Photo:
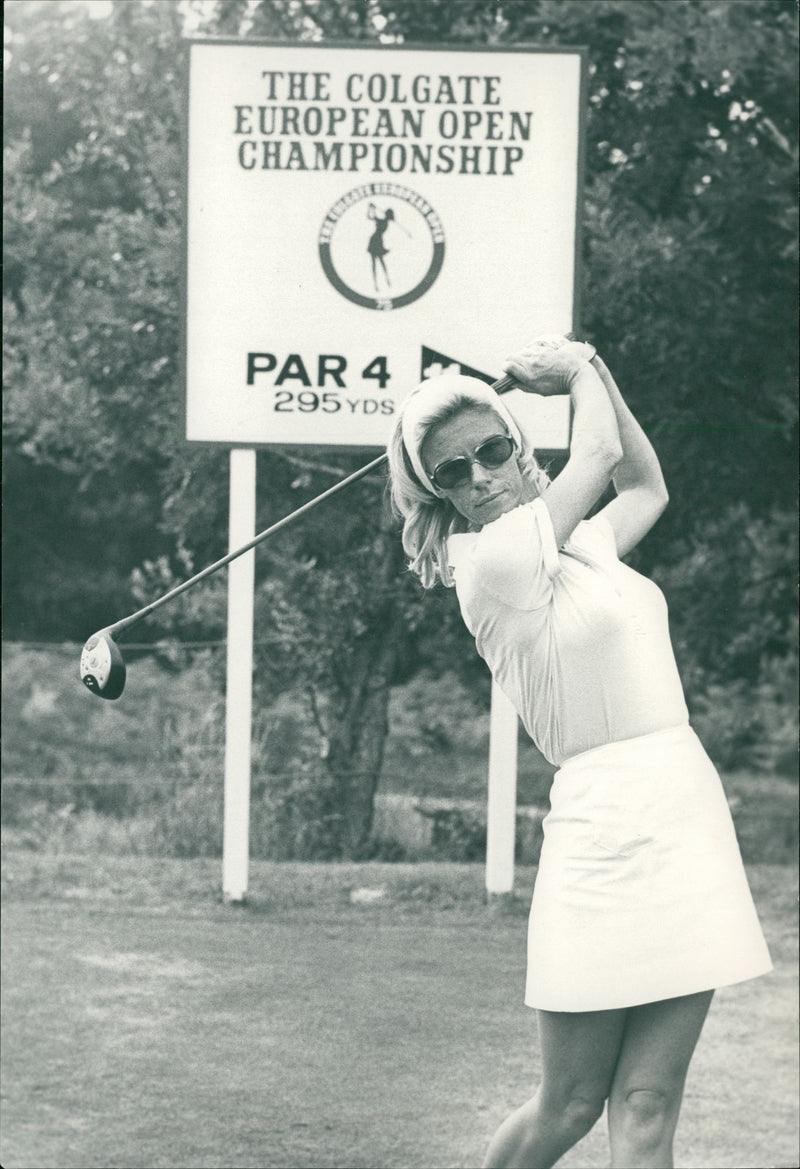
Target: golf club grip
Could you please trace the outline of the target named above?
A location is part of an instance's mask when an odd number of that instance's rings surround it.
[[[381,467],[387,462],[387,455],[383,454],[354,472],[266,529],[238,549],[231,552],[133,614],[107,627],[106,631],[113,637],[144,618],[162,605],[175,598],[203,579],[224,567],[240,556],[256,547],[270,536],[296,520],[329,497]],[[518,383],[508,374],[490,384],[499,395],[514,389]]]
[[[491,383],[491,388],[499,395],[504,394],[514,389],[519,388],[519,384],[511,375],[507,374]]]

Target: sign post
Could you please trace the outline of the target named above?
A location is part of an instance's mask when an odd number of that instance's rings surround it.
[[[272,445],[371,450],[384,447],[404,397],[423,377],[453,365],[493,381],[505,355],[541,332],[570,332],[576,327],[578,212],[581,179],[585,65],[583,50],[519,45],[507,48],[458,48],[200,39],[190,42],[187,150],[185,433],[189,441],[249,448]],[[542,452],[562,450],[568,443],[568,402],[515,392],[507,401]]]
[[[228,568],[228,610],[226,716],[224,775],[223,892],[225,901],[243,904],[248,886],[249,864],[249,820],[251,760],[254,582],[255,553],[254,549],[233,561]],[[256,500],[256,451],[251,449],[233,449],[230,454],[229,552],[249,542],[255,534]]]

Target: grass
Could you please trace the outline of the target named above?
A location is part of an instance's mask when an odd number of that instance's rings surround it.
[[[493,1127],[529,1093],[538,1071],[533,1013],[523,1007],[525,917],[535,872],[520,868],[516,898],[487,907],[482,900],[482,865],[253,864],[249,905],[235,910],[219,900],[219,862],[37,853],[11,849],[4,856],[4,1110],[2,1162],[6,1169],[256,1168],[407,1169],[478,1165]],[[789,867],[755,866],[749,874],[777,967],[774,975],[719,992],[691,1071],[677,1149],[677,1164],[687,1169],[797,1165],[796,969],[795,874]],[[606,1164],[603,1124],[561,1162],[565,1169]],[[383,891],[379,899],[362,905],[352,898],[361,887]]]

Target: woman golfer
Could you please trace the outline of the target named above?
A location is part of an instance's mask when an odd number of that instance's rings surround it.
[[[545,757],[557,766],[529,922],[526,1003],[538,1011],[543,1074],[536,1095],[505,1120],[490,1143],[485,1166],[550,1167],[595,1125],[607,1101],[612,1167],[672,1167],[672,1146],[687,1070],[715,988],[765,974],[772,966],[752,902],[721,782],[690,725],[669,637],[666,604],[658,586],[621,563],[663,512],[668,497],[655,452],[591,345],[542,337],[506,363],[506,369],[528,392],[570,394],[574,412],[568,462],[552,483],[536,463],[531,442],[502,400],[481,381],[452,373],[425,382],[408,396],[389,450],[392,500],[404,521],[403,545],[423,585],[454,584],[463,617],[490,669]],[[589,520],[585,518],[613,480],[616,497]]]
[[[380,265],[387,288],[391,283],[384,257],[388,254],[389,250],[384,244],[384,237],[389,226],[395,220],[394,211],[390,208],[381,216],[374,204],[370,203],[368,209],[368,218],[376,224],[367,246],[367,250],[370,256],[373,282],[376,292],[378,288],[378,280],[377,265]]]

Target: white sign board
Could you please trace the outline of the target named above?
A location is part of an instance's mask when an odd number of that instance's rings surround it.
[[[574,321],[583,62],[581,51],[514,51],[322,46],[198,40],[190,45],[186,289],[186,438],[204,442],[370,447],[384,446],[401,400],[423,377],[453,362],[495,379],[504,356],[540,332],[571,331]],[[567,415],[563,402],[524,397],[535,414],[539,447],[565,447]]]

